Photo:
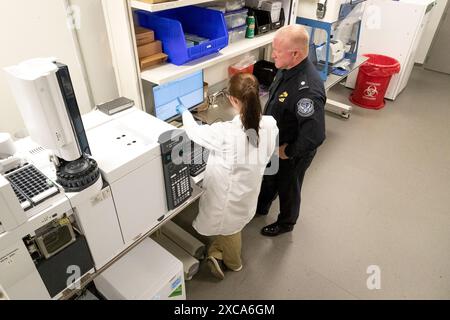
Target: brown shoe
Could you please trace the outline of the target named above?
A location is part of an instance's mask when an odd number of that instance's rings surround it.
[[[207,258],[207,262],[210,269],[212,275],[217,278],[221,280],[223,280],[225,277],[224,273],[220,265],[218,260],[214,257],[212,256],[208,256]]]

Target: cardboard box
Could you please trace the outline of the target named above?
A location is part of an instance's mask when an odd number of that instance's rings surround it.
[[[141,70],[143,70],[151,66],[162,63],[166,61],[168,57],[166,54],[162,53],[157,53],[157,54],[147,57],[140,59],[140,64]]]
[[[154,35],[154,31],[152,30],[137,26],[136,25],[135,29],[137,46],[139,46],[153,42],[155,40]]]
[[[162,45],[160,41],[159,40],[140,46],[138,46],[138,56],[140,59],[143,58],[154,55],[154,54],[161,53],[162,51]]]

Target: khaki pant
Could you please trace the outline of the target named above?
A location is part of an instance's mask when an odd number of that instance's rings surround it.
[[[242,242],[241,237],[241,232],[231,235],[226,236],[222,235],[215,236],[208,250],[208,256],[212,256],[217,259],[222,260],[226,266],[230,269],[234,270],[238,269],[242,266],[241,253]]]

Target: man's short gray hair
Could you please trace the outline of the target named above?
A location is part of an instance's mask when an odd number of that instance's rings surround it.
[[[299,50],[307,55],[309,50],[309,34],[303,26],[298,24],[288,25],[281,28],[276,32],[275,37],[281,40],[286,41],[291,50]]]

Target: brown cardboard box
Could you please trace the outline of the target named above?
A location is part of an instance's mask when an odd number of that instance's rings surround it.
[[[138,56],[140,59],[143,58],[154,55],[154,54],[161,53],[162,51],[162,46],[160,41],[159,40],[140,46],[138,46]]]
[[[151,41],[148,40],[151,38],[147,39],[143,38],[145,39],[140,40],[136,39],[136,44],[137,46],[141,46],[152,42],[154,41],[154,39]]]
[[[154,35],[154,31],[152,30],[137,26],[136,25],[135,29],[137,46],[139,46],[153,42],[155,40]]]
[[[140,59],[140,64],[141,70],[143,70],[151,66],[162,63],[166,61],[168,56],[166,54],[162,53],[158,53],[151,56]]]

